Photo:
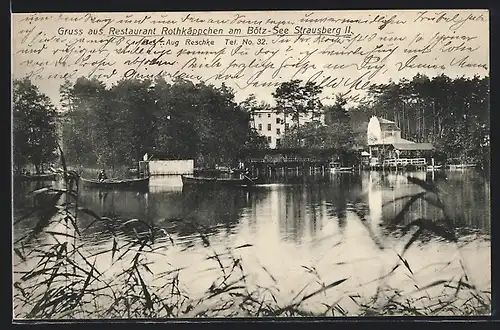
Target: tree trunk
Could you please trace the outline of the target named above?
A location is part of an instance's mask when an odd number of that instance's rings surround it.
[[[410,134],[411,130],[410,132],[410,122],[408,114],[408,112],[405,106],[405,102],[403,100],[403,107],[407,113],[406,117],[407,125],[407,130],[408,128],[407,134]]]
[[[423,134],[422,134],[424,138],[426,136],[425,123],[425,110],[422,115],[422,128]]]
[[[286,124],[287,117],[287,113],[286,108],[283,112],[284,122],[283,120],[284,124],[284,128],[283,130],[286,134],[287,131]]]

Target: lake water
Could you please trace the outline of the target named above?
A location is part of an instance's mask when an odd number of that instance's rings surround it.
[[[257,287],[273,287],[278,304],[290,301],[304,288],[305,293],[313,292],[322,285],[346,278],[344,283],[306,302],[307,309],[320,312],[326,299],[330,303],[337,301],[348,314],[355,314],[357,308],[352,295],[367,297],[374,295],[380,283],[377,279],[397,263],[410,234],[402,235],[398,227],[391,224],[409,199],[400,197],[413,195],[423,191],[421,187],[408,181],[408,175],[437,185],[447,213],[459,231],[460,239],[458,244],[433,236],[426,236],[414,244],[404,255],[412,270],[402,267],[384,283],[407,293],[438,280],[456,278],[465,268],[471,283],[483,290],[489,290],[491,285],[490,268],[490,182],[472,170],[450,172],[383,173],[379,172],[344,173],[294,179],[271,178],[267,184],[252,188],[233,188],[206,190],[183,187],[179,176],[152,177],[148,193],[120,191],[101,192],[91,189],[81,189],[79,204],[118,223],[124,223],[131,219],[140,219],[164,229],[176,243],[172,246],[166,237],[157,243],[160,253],[149,255],[151,271],[156,274],[175,268],[183,268],[179,277],[190,298],[201,297],[221,274],[216,261],[209,256],[230,252],[241,260],[249,285]],[[100,221],[83,231],[81,238],[87,250],[96,252],[112,248],[111,235],[105,231]],[[402,220],[401,226],[420,218],[437,221],[443,217],[444,212],[421,198],[411,206]],[[123,262],[112,264],[110,253],[97,256],[96,266],[111,277],[123,269]],[[14,238],[19,237],[34,225],[34,220],[27,220],[14,226]],[[129,237],[133,231],[140,232],[145,227],[133,226],[133,220],[129,229],[117,233],[118,237]],[[80,212],[79,226],[84,229],[92,223],[93,218]],[[53,242],[52,236],[42,233],[37,239],[37,244]],[[202,228],[210,243],[209,247],[200,236],[197,228]],[[22,207],[15,206],[15,217],[22,212]],[[18,194],[33,187],[17,188]],[[24,199],[17,197],[16,205]]]

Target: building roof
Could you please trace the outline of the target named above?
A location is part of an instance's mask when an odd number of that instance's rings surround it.
[[[408,140],[395,136],[390,136],[380,140],[380,143],[376,143],[375,145],[385,145],[404,144],[414,144],[415,142]]]
[[[379,118],[377,117],[379,121],[379,123],[384,124],[395,124],[395,122],[393,121],[388,120],[383,118]]]
[[[389,130],[398,131],[401,129],[394,123],[381,123],[380,126],[382,131],[387,131]]]
[[[400,129],[394,121],[392,121],[382,118],[376,117],[379,123],[380,127],[382,131],[392,130],[399,131]]]
[[[434,148],[432,144],[430,143],[393,143],[394,148],[400,150],[433,150]]]
[[[279,111],[273,108],[269,108],[271,109],[255,109],[251,112],[256,113],[275,113],[279,112]]]
[[[273,108],[271,109],[256,109],[251,112],[254,114],[265,114],[269,113],[278,114],[283,114],[284,112]],[[309,110],[300,114],[302,115],[314,113],[317,113],[322,115],[324,114],[323,111],[319,110]],[[292,115],[292,113],[287,113],[290,115]]]

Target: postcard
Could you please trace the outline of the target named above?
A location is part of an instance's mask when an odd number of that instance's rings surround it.
[[[418,10],[249,11],[24,13],[12,13],[12,47],[13,319],[131,319],[329,316],[468,316],[491,315],[490,105],[489,12],[485,10]]]

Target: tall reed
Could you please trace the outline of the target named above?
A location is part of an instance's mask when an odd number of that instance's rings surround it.
[[[123,222],[97,215],[93,210],[79,206],[79,173],[67,168],[64,155],[60,149],[62,169],[52,170],[63,177],[63,188],[47,186],[32,191],[30,195],[49,194],[49,202],[16,219],[15,224],[34,216],[38,219],[31,231],[14,242],[14,317],[34,319],[131,318],[156,318],[242,316],[264,317],[269,316],[338,316],[351,314],[336,300],[323,302],[324,312],[307,310],[307,301],[343,284],[349,278],[338,278],[326,284],[314,268],[304,265],[304,271],[314,275],[317,288],[307,285],[288,301],[275,297],[279,290],[277,280],[266,268],[262,268],[274,282],[274,286],[261,287],[247,283],[248,274],[244,260],[235,253],[240,249],[251,248],[251,243],[229,249],[224,253],[211,253],[207,258],[218,268],[219,276],[200,298],[192,298],[182,284],[182,270],[168,265],[170,249],[176,242],[167,230],[140,219],[133,219]],[[407,250],[426,234],[437,236],[456,244],[458,240],[437,186],[408,176],[409,181],[423,188],[423,192],[405,198],[409,199],[391,223],[398,227],[413,203],[421,199],[443,210],[443,218],[439,221],[417,219],[402,227],[401,232],[409,237],[403,249],[398,253],[392,270],[380,277],[377,294],[371,298],[353,294],[348,297],[358,305],[360,315],[483,315],[491,312],[491,292],[482,292],[469,282],[469,276],[462,265],[463,274],[457,279],[438,279],[424,286],[415,286],[415,292],[425,293],[417,298],[409,294],[403,295],[397,289],[386,286],[387,279],[399,269],[405,269],[410,275],[414,275],[410,261],[405,258]],[[90,228],[96,224],[110,236],[109,249],[97,252],[86,249],[81,237]],[[207,227],[180,219],[169,219],[193,227],[208,252],[212,249]],[[152,271],[150,258],[152,254],[164,256],[166,270],[159,274]],[[370,231],[366,212],[360,204],[353,203],[349,210],[357,215],[359,220]],[[94,222],[84,228],[80,228],[78,219],[83,214],[92,217]],[[97,256],[108,255],[110,263],[103,268],[96,265]],[[41,234],[52,238],[52,243],[40,244],[37,240]],[[439,294],[425,294],[429,289],[440,287]],[[111,273],[112,265],[120,264],[121,272]],[[380,250],[385,247],[372,235]]]

